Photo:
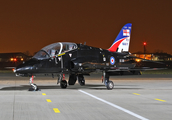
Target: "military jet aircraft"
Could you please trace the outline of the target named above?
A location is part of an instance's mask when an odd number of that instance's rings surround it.
[[[140,70],[143,70],[141,69],[135,68],[136,64],[131,62],[131,58],[130,56],[129,49],[131,30],[132,25],[133,24],[129,23],[125,25],[124,25],[117,37],[109,49],[103,49],[85,45],[86,44],[79,44],[67,42],[59,42],[51,44],[43,48],[38,52],[29,60],[22,64],[18,66],[14,69],[16,76],[21,76],[30,77],[30,83],[32,90],[36,91],[38,89],[37,85],[33,83],[34,76],[37,74],[43,74],[41,73],[52,74],[57,73],[58,75],[58,82],[56,83],[60,83],[61,88],[66,88],[67,86],[67,81],[63,79],[63,75],[65,74],[69,74],[69,78],[68,83],[69,85],[73,85],[75,84],[77,80],[80,85],[85,85],[85,81],[84,76],[97,71],[102,72],[103,80],[104,83],[108,90],[110,90],[114,88],[114,86],[113,82],[109,80],[109,77],[118,73],[122,74],[125,71],[131,72],[131,73],[140,75]]]

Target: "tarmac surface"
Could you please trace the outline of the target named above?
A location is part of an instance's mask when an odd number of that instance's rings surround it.
[[[110,78],[114,83],[115,85],[113,90],[107,90],[103,83],[101,83],[101,75],[93,74],[92,78],[88,76],[85,77],[86,81],[86,86],[81,86],[77,83],[73,86],[68,86],[67,89],[61,89],[59,85],[55,84],[57,83],[56,76],[54,79],[49,76],[42,76],[40,75],[35,78],[34,83],[37,84],[41,91],[27,91],[30,87],[28,77],[17,77],[11,73],[0,73],[0,120],[63,120],[141,120],[172,120],[172,75],[150,75],[128,76],[114,76]]]

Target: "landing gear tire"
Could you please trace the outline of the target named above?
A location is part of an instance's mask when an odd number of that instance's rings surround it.
[[[36,84],[31,84],[31,88],[29,88],[29,91],[38,91],[39,89]]]
[[[67,81],[66,80],[62,80],[60,83],[60,87],[64,89],[67,88]]]
[[[79,84],[82,86],[86,85],[85,84],[85,80],[81,80],[83,81],[79,81]]]
[[[70,85],[74,85],[75,84],[77,79],[75,74],[71,74],[69,77],[68,85],[69,84]]]
[[[114,87],[114,83],[111,81],[110,80],[107,84],[107,88],[108,90],[112,90]]]
[[[83,76],[84,75],[78,75],[78,83],[82,86],[86,85],[85,84],[85,80]]]

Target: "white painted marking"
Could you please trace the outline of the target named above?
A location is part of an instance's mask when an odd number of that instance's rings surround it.
[[[118,109],[129,114],[142,120],[150,120],[141,116],[126,109],[112,103],[102,99],[93,95],[82,90],[77,90],[79,91],[94,98],[109,105]]]

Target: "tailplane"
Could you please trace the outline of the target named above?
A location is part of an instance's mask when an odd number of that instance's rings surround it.
[[[111,52],[129,52],[129,47],[130,41],[131,29],[132,25],[133,24],[129,23],[125,25],[124,25],[120,32],[119,33],[117,37],[111,46],[108,50]]]

